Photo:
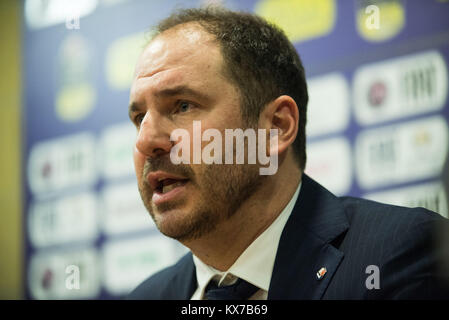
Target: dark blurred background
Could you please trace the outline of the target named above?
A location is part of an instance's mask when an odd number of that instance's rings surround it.
[[[211,4],[257,13],[282,27],[295,45],[305,65],[310,97],[307,132],[308,136],[308,163],[306,172],[336,194],[356,196],[409,207],[422,206],[447,216],[448,165],[444,168],[448,150],[448,124],[449,2],[440,0],[227,0],[219,1],[77,0],[1,0],[0,5],[1,75],[0,92],[1,150],[0,299],[120,299],[146,277],[177,260],[187,250],[175,242],[159,234],[142,205],[138,194],[132,163],[132,148],[136,133],[127,117],[128,95],[135,62],[151,32],[151,26],[177,8],[196,7]]]

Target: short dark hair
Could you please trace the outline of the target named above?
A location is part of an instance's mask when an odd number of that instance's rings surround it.
[[[299,116],[299,126],[298,135],[293,144],[294,153],[301,169],[304,170],[306,162],[306,138],[305,131],[308,95],[304,69],[298,53],[283,31],[259,16],[244,12],[237,12],[217,7],[198,8],[178,10],[159,23],[156,28],[156,35],[181,24],[195,22],[216,38],[220,45],[224,61],[224,73],[237,87],[240,92],[242,118],[248,123],[254,125],[257,121],[261,112],[267,104],[281,95],[287,95],[292,97],[298,106]]]

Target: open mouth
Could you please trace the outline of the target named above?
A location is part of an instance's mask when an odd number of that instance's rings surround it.
[[[168,193],[178,187],[180,187],[186,184],[188,180],[189,179],[183,179],[181,180],[169,178],[163,178],[158,181],[158,184],[156,188],[155,187],[155,192],[162,194],[164,194]]]
[[[147,176],[147,180],[151,187],[153,191],[152,200],[154,205],[158,205],[167,202],[176,200],[186,196],[186,186],[191,180],[181,176],[177,176],[166,172],[160,171],[155,172],[150,172]]]

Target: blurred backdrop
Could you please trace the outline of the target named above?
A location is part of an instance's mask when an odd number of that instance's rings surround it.
[[[176,242],[160,235],[141,203],[132,164],[132,148],[136,133],[127,117],[128,97],[135,62],[151,32],[151,26],[177,8],[194,7],[215,3],[233,9],[254,12],[281,26],[295,45],[305,65],[310,97],[308,116],[308,163],[306,172],[336,194],[356,196],[404,206],[422,206],[448,216],[446,187],[449,174],[443,172],[448,150],[448,124],[449,2],[440,0],[225,0],[221,1],[129,0],[28,0],[24,1],[2,0],[0,6],[1,62],[1,150],[0,299],[113,299],[123,297],[146,277],[177,260],[186,250]]]

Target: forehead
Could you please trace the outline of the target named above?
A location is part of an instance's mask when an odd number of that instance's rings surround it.
[[[198,25],[189,23],[175,27],[164,32],[153,39],[147,46],[142,53],[136,65],[135,73],[131,91],[131,96],[140,94],[144,91],[160,88],[171,85],[179,85],[183,84],[196,85],[201,85],[207,82],[210,86],[218,78],[222,78],[221,74],[222,62],[222,57],[219,45],[212,35],[208,34],[204,29]]]

